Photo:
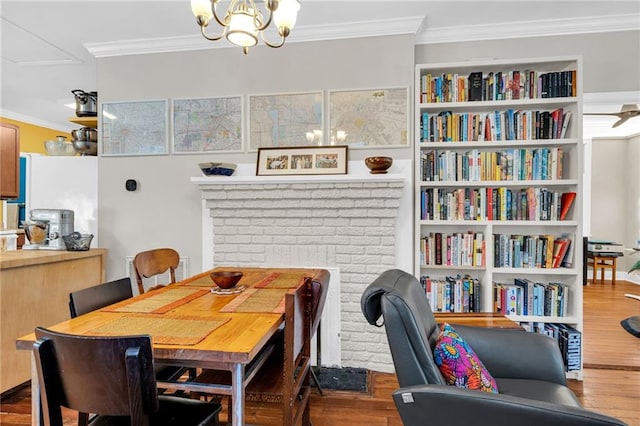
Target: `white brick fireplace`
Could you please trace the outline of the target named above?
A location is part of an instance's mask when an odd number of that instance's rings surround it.
[[[411,271],[411,194],[409,188],[410,170],[404,173],[381,175],[361,174],[333,176],[264,176],[198,177],[190,180],[201,189],[203,200],[203,267],[210,267],[222,265],[290,267],[322,267],[334,271],[331,285],[335,288],[329,294],[321,328],[322,365],[363,367],[383,371],[393,371],[392,361],[383,330],[369,325],[361,314],[360,297],[365,287],[383,271],[398,267]],[[398,248],[399,239],[409,246]],[[409,259],[399,260],[398,254]],[[399,238],[408,233],[408,238]]]

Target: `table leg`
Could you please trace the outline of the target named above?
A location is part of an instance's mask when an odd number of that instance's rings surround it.
[[[244,426],[244,365],[240,363],[233,364],[232,375],[232,426]]]
[[[42,417],[41,406],[40,394],[40,390],[34,353],[32,351],[31,356],[31,404],[32,426],[43,426],[44,422]]]

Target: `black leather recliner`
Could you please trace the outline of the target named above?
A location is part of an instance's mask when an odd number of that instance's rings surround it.
[[[390,270],[383,273],[366,288],[361,299],[361,308],[369,324],[383,326],[377,322],[382,315],[400,388],[392,396],[405,426],[430,425],[509,425],[527,426],[554,425],[626,425],[619,420],[584,409],[567,385],[563,362],[557,343],[545,335],[503,329],[472,327],[452,324],[459,335],[468,342],[498,384],[499,394],[490,393],[447,385],[433,359],[433,348],[439,334],[439,328],[420,284],[415,277],[401,270]]]

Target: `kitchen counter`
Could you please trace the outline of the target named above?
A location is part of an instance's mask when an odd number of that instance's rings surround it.
[[[31,374],[30,352],[16,350],[16,338],[32,332],[36,326],[49,326],[69,318],[68,300],[70,292],[105,282],[106,249],[93,249],[88,251],[71,252],[67,251],[23,250],[0,252],[0,354],[0,392],[4,392],[30,379]]]
[[[76,251],[76,252],[61,250],[62,251],[50,250],[18,250],[3,252],[0,255],[0,270],[28,266],[79,259],[94,257],[98,255],[106,255],[106,249],[93,249],[86,251]]]

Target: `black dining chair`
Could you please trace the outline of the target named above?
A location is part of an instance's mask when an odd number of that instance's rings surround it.
[[[62,406],[79,413],[79,424],[84,425],[88,423],[88,413],[96,413],[91,423],[99,425],[164,426],[218,425],[218,414],[221,408],[218,403],[158,394],[153,367],[154,363],[150,335],[126,336],[83,336],[60,333],[37,326],[35,330],[34,357],[41,391],[42,411],[45,426],[63,426]]]
[[[74,318],[80,315],[100,309],[110,305],[127,299],[133,297],[132,285],[130,277],[126,277],[76,291],[69,294],[69,305],[70,317]],[[162,381],[175,381],[184,374],[188,372],[191,378],[195,376],[195,369],[191,369],[183,367],[174,366],[156,365],[156,379]]]
[[[121,301],[133,297],[132,287],[130,278],[126,277],[76,291],[69,294],[69,309],[71,318],[74,318],[85,313],[91,312]]]

